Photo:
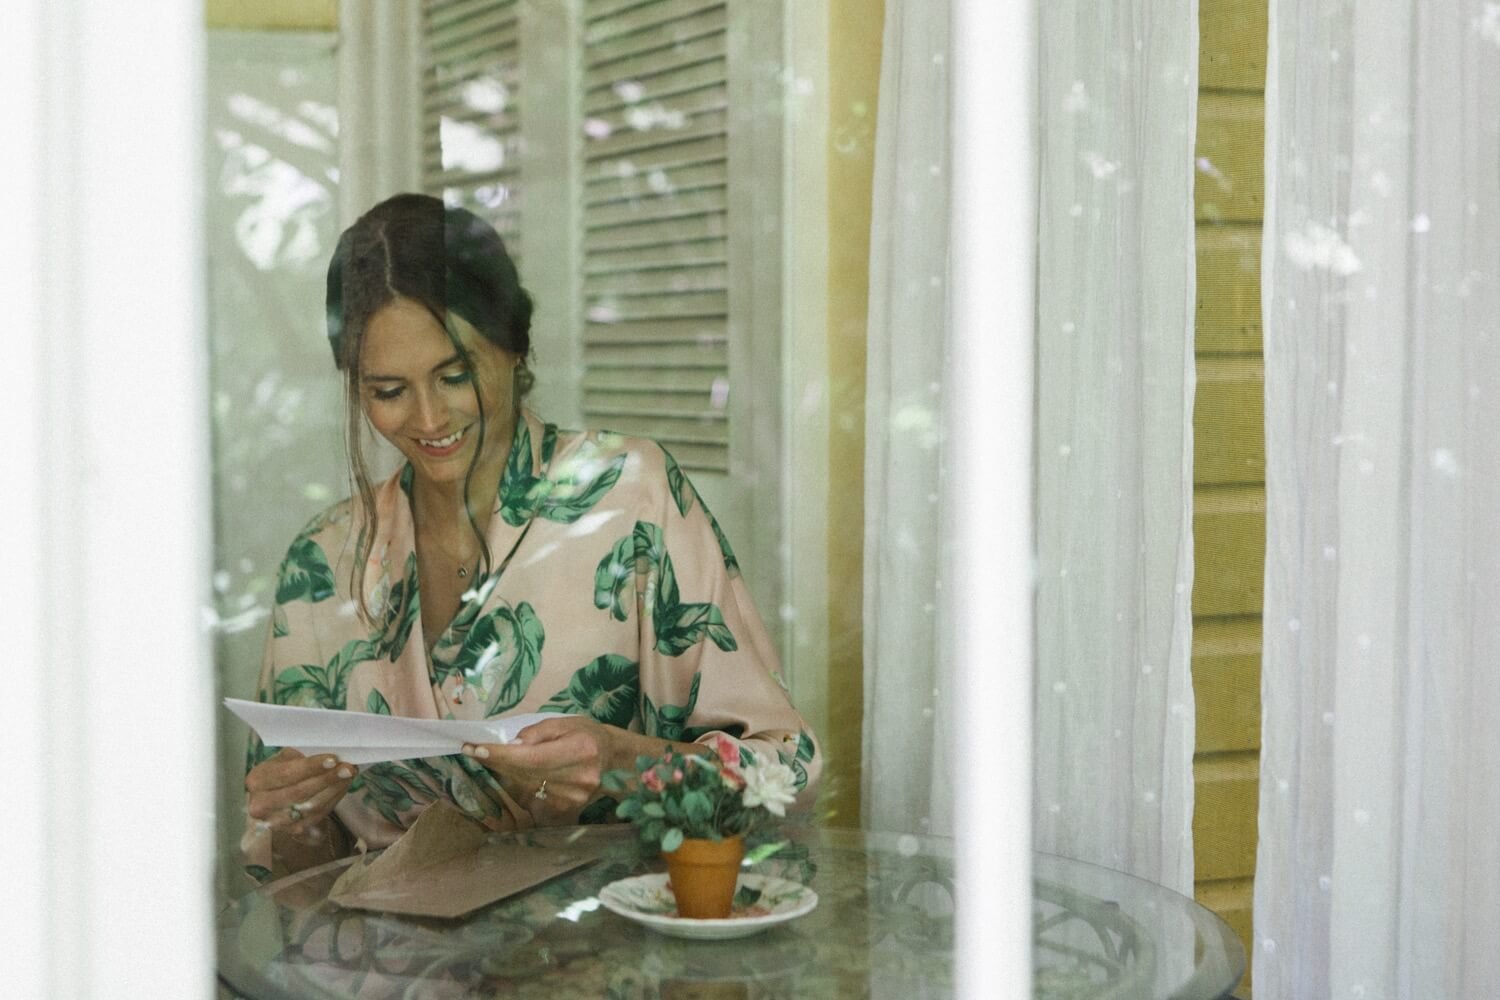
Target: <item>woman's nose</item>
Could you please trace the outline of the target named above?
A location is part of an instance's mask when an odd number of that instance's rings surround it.
[[[415,395],[416,413],[415,413],[418,429],[424,432],[436,432],[445,430],[447,422],[447,407],[440,393],[420,389]]]

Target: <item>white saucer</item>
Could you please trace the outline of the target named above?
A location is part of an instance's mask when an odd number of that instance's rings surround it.
[[[739,892],[747,888],[761,892],[760,898],[748,907],[736,905],[730,916],[723,919],[690,919],[677,916],[676,904],[665,872],[622,879],[606,885],[599,893],[600,902],[609,910],[627,919],[663,934],[684,939],[719,940],[745,937],[810,913],[818,904],[817,893],[800,883],[766,875],[742,874],[738,880]]]

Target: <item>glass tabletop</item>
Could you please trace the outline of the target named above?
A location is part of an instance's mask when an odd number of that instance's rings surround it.
[[[611,913],[599,903],[599,890],[614,880],[665,869],[659,857],[645,851],[627,827],[590,827],[580,836],[602,852],[598,861],[455,921],[345,910],[327,901],[328,889],[353,859],[336,862],[264,886],[223,910],[218,925],[219,973],[227,987],[254,1000],[345,998],[607,998],[944,997],[953,995],[953,867],[951,841],[827,828],[792,830],[790,846],[754,870],[804,883],[818,893],[818,908],[791,922],[736,941],[691,941],[665,937]],[[1244,967],[1243,951],[1227,926],[1197,904],[1160,886],[1066,859],[1035,856],[1036,997],[1057,1000],[1077,998],[1215,1000],[1237,984]],[[558,845],[579,831],[556,830],[496,836],[496,840]]]

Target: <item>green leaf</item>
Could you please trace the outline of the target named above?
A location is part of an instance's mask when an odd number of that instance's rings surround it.
[[[557,425],[550,423],[544,425],[540,456],[541,463],[544,468],[550,465],[556,446],[559,432]]]
[[[636,662],[618,654],[603,654],[575,672],[567,688],[552,696],[538,711],[587,715],[598,721],[622,729],[628,728],[638,713],[640,692],[639,669]]]
[[[367,711],[374,714],[391,716],[391,709],[386,699],[378,690],[372,689],[368,697],[366,707]]]
[[[524,602],[513,608],[502,606],[479,618],[465,638],[460,654],[471,683],[488,693],[487,716],[497,715],[518,704],[537,674],[541,660],[541,651],[545,641],[545,631],[531,604]]]
[[[635,550],[632,537],[628,536],[618,541],[607,556],[600,563],[596,571],[594,604],[598,609],[609,609],[612,617],[619,621],[627,621],[628,611],[625,601],[626,592],[632,589],[634,573],[634,556]]]
[[[534,507],[531,495],[537,481],[532,472],[532,455],[529,428],[525,421],[517,421],[512,444],[500,485],[499,495],[502,518],[513,527],[519,527],[532,515]]]
[[[678,828],[674,827],[667,830],[661,839],[661,850],[666,853],[669,853],[676,850],[682,845],[684,838],[682,830]]]
[[[292,543],[278,573],[278,581],[275,599],[278,604],[284,604],[296,600],[305,600],[316,603],[333,596],[335,589],[334,575],[320,546],[309,537],[301,536]]]
[[[663,446],[662,450],[665,462],[668,485],[681,516],[686,517],[694,502],[697,492],[672,455]]]
[[[540,503],[538,514],[545,519],[561,523],[573,523],[595,506],[618,481],[629,456],[621,453],[607,467],[585,485],[581,485],[575,480],[565,478],[552,483]]]
[[[388,594],[384,618],[378,632],[372,639],[380,658],[394,660],[400,656],[405,647],[420,610],[416,554],[408,553],[405,569],[405,577],[391,588]]]
[[[600,784],[603,790],[615,793],[625,793],[630,779],[630,772],[620,769],[605,772],[601,777]]]
[[[747,864],[756,864],[776,854],[786,847],[788,842],[783,840],[761,844],[747,852],[745,858]]]
[[[614,811],[616,804],[614,799],[607,797],[601,797],[594,800],[580,812],[578,819],[579,825],[587,825],[607,823]]]
[[[630,820],[641,815],[642,803],[637,798],[628,798],[621,802],[616,811],[616,815],[621,819]]]
[[[284,609],[282,605],[278,604],[273,607],[272,613],[273,631],[273,638],[282,638],[288,636],[290,633],[289,627]]]
[[[656,648],[665,655],[678,656],[706,637],[722,650],[732,652],[738,648],[737,643],[724,621],[720,610],[712,603],[687,603],[668,608],[658,603]]]
[[[643,815],[654,818],[661,818],[665,816],[665,810],[663,805],[659,802],[652,801],[642,804],[642,811]]]
[[[737,890],[733,899],[733,907],[739,909],[747,908],[756,904],[762,896],[762,891],[742,884]]]
[[[683,810],[690,823],[695,825],[707,823],[713,816],[713,805],[706,794],[700,791],[692,791],[685,793],[682,799]]]
[[[683,740],[685,720],[690,717],[695,708],[701,681],[701,674],[695,673],[691,683],[687,703],[681,706],[665,705],[658,709],[649,697],[643,694],[641,716],[644,735],[671,741]]]

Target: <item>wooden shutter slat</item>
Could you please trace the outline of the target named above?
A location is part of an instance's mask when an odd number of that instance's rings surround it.
[[[611,369],[585,372],[584,390],[629,394],[640,394],[650,392],[662,392],[682,395],[709,394],[718,376],[713,371],[642,369]]]
[[[675,129],[625,130],[613,133],[607,138],[590,140],[584,147],[585,162],[592,163],[604,158],[615,158],[637,153],[657,153],[667,148],[686,145],[704,139],[723,138],[726,134],[726,112],[718,110],[691,116],[683,128]]]
[[[517,0],[427,0],[424,6],[424,17],[426,28],[429,32],[454,26],[470,18],[483,15],[496,8],[515,8]]]
[[[680,294],[625,296],[614,296],[586,300],[586,316],[593,322],[624,322],[647,319],[696,316],[719,317],[727,315],[727,292],[702,292]]]
[[[675,21],[684,21],[711,9],[725,7],[725,0],[670,0],[670,2],[646,4],[608,15],[588,17],[584,33],[585,44],[592,47],[620,37],[642,32]]]
[[[584,241],[584,248],[591,261],[594,252],[668,246],[688,241],[727,236],[727,220],[721,213],[648,224],[589,232]]]
[[[728,365],[727,345],[723,343],[696,343],[689,342],[667,345],[658,344],[640,345],[625,344],[605,346],[586,344],[583,357],[589,368],[602,371],[618,368],[633,369],[652,366],[667,368],[704,368],[721,371]]]
[[[658,124],[664,115],[678,118],[686,123],[700,118],[708,112],[727,111],[728,105],[727,89],[722,83],[697,89],[670,99],[638,102],[612,111],[590,116],[587,123],[595,129],[602,121],[614,134],[630,130],[639,131],[671,130],[674,126]]]
[[[700,63],[725,58],[725,32],[719,31],[699,38],[668,46],[653,52],[646,52],[585,69],[583,85],[587,92],[598,88],[611,88],[620,81],[640,82]]]
[[[710,318],[681,318],[642,322],[624,321],[612,323],[589,323],[585,331],[585,344],[631,343],[654,344],[688,341],[720,342],[727,341],[727,325],[723,317]]]
[[[655,170],[638,173],[629,177],[603,180],[586,188],[584,205],[590,209],[625,200],[675,195],[725,186],[725,168],[722,160],[703,164],[694,164],[670,170]]]
[[[479,10],[472,15],[463,19],[434,24],[430,27],[427,37],[427,46],[430,53],[437,55],[456,45],[461,45],[475,38],[504,34],[514,36],[518,28],[518,16],[515,4],[492,4]]]
[[[692,291],[727,291],[727,268],[720,266],[661,269],[632,272],[617,272],[605,275],[585,276],[584,293],[589,297],[631,291],[665,293]]]
[[[665,146],[636,150],[625,160],[600,159],[584,165],[584,178],[587,185],[625,178],[647,175],[653,169],[666,170],[724,160],[726,156],[726,135],[716,133],[708,136],[685,140]]]
[[[680,240],[654,246],[624,249],[595,249],[589,253],[584,274],[589,276],[639,270],[725,263],[727,259],[727,242],[723,237],[690,241]]]
[[[724,83],[727,79],[727,63],[722,57],[698,62],[640,80],[614,81],[589,92],[585,97],[584,110],[589,114],[605,112],[634,103],[663,100],[707,86]]]
[[[727,202],[726,189],[722,185],[693,192],[614,202],[593,207],[587,214],[586,231],[611,228],[726,211]]]
[[[635,30],[589,41],[586,50],[586,68],[594,69],[627,59],[664,51],[710,36],[723,34],[727,29],[727,15],[722,3],[699,5],[690,13],[661,16]],[[690,9],[688,5],[678,5],[683,9]]]

